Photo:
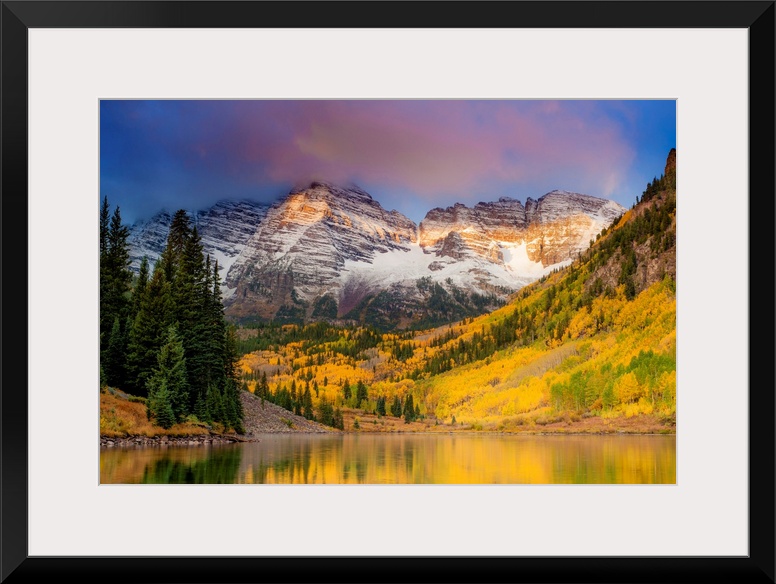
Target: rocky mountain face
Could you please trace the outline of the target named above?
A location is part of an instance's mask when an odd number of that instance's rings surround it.
[[[208,209],[191,213],[192,226],[196,226],[202,241],[204,253],[209,254],[212,260],[217,260],[222,281],[225,279],[231,265],[243,249],[246,243],[254,233],[267,211],[268,206],[250,201],[233,201],[223,200]],[[139,267],[143,256],[148,257],[150,270],[164,249],[173,213],[163,210],[146,221],[140,221],[131,226],[129,237],[131,268],[136,271]]]
[[[335,293],[338,305],[349,300],[341,297],[350,271],[345,264],[374,265],[376,255],[407,251],[417,238],[415,224],[397,211],[387,212],[368,194],[356,188],[347,189],[315,182],[309,188],[292,192],[270,208],[262,223],[249,240],[227,275],[225,296],[229,315],[237,317],[273,318],[280,310],[281,315],[290,310],[294,314],[310,316],[314,301],[328,293]]]
[[[667,276],[676,281],[676,149],[671,149],[667,158],[664,173],[660,178],[654,180],[643,194],[639,203],[627,213],[625,225],[621,226],[620,230],[629,233],[632,241],[595,268],[590,282],[600,280],[601,286],[614,288],[623,282],[623,265],[630,266],[633,293],[637,294]]]
[[[459,259],[469,256],[478,256],[496,264],[505,264],[516,252],[523,251],[529,262],[549,266],[573,259],[579,251],[587,247],[589,239],[626,210],[613,201],[566,191],[553,191],[535,200],[529,197],[524,205],[516,199],[502,198],[496,202],[478,203],[471,209],[459,203],[446,209],[437,208],[430,211],[420,225],[419,244],[440,257]]]
[[[237,320],[303,321],[317,319],[360,321],[389,329],[421,324],[431,326],[489,311],[506,301],[509,294],[574,259],[604,227],[626,210],[612,201],[566,191],[554,191],[524,204],[510,197],[469,207],[461,204],[431,210],[419,225],[396,211],[387,211],[364,190],[315,182],[307,188],[293,191],[267,209],[252,203],[222,203],[194,215],[207,252],[220,261],[226,314]],[[137,265],[142,254],[157,258],[164,246],[171,215],[163,213],[131,230],[132,262]]]
[[[672,148],[669,152],[667,159],[666,164],[664,171],[664,176],[668,177],[675,189],[676,183],[676,149]]]

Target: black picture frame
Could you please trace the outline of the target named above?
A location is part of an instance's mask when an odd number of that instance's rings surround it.
[[[60,1],[2,1],[2,255],[6,285],[2,289],[2,366],[0,449],[2,463],[0,577],[5,582],[52,582],[72,578],[78,582],[327,582],[676,582],[735,583],[774,582],[774,182],[774,1],[638,1],[440,2]],[[27,155],[27,31],[37,27],[77,28],[280,27],[392,27],[477,28],[504,27],[513,22],[516,28],[744,28],[749,32],[749,179],[750,194],[749,239],[749,393],[749,555],[745,557],[260,557],[29,557],[27,551],[27,438],[28,434],[27,373],[28,354],[27,223],[28,160]]]

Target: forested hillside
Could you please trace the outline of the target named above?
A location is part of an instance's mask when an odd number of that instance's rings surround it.
[[[121,389],[146,404],[148,419],[158,426],[168,428],[180,422],[206,422],[216,424],[220,429],[242,431],[242,411],[236,366],[238,357],[234,327],[228,326],[224,318],[217,264],[203,255],[200,237],[183,209],[174,215],[164,251],[151,272],[145,258],[136,277],[129,271],[128,229],[122,225],[119,207],[111,214],[108,201],[104,198],[100,215],[100,343],[101,385]]]
[[[649,183],[632,208],[597,236],[570,266],[563,268],[520,290],[506,306],[486,315],[431,330],[384,334],[371,327],[338,327],[322,322],[305,326],[271,324],[238,329],[239,371],[248,389],[295,412],[335,426],[353,429],[342,422],[358,414],[376,416],[376,420],[403,417],[406,422],[424,421],[427,431],[461,424],[474,429],[516,430],[582,426],[593,430],[614,431],[640,417],[667,431],[674,431],[676,395],[676,161],[674,149],[669,154],[664,173]]]

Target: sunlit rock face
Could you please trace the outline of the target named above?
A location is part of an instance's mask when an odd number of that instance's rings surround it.
[[[506,264],[520,247],[528,262],[546,267],[576,258],[576,254],[588,246],[591,238],[614,219],[625,212],[624,208],[613,201],[566,191],[552,191],[536,200],[529,198],[524,206],[519,200],[502,198],[495,202],[481,202],[470,208],[459,203],[446,209],[436,208],[429,212],[419,226],[419,242],[421,246],[441,257],[460,259],[467,256],[478,256],[496,264]]]
[[[327,294],[338,300],[353,273],[374,265],[377,256],[398,252],[407,254],[417,241],[417,227],[410,219],[395,211],[387,211],[367,193],[355,187],[344,188],[322,183],[313,183],[309,188],[294,191],[270,208],[262,223],[252,236],[228,273],[226,284],[229,289],[228,312],[236,317],[255,315],[268,319],[284,306],[307,313],[315,299]]]

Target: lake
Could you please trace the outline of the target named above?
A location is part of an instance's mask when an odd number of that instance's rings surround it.
[[[412,434],[304,434],[263,434],[257,442],[218,445],[100,448],[100,483],[205,484],[594,484],[676,484],[676,436],[588,435],[564,435]]]

